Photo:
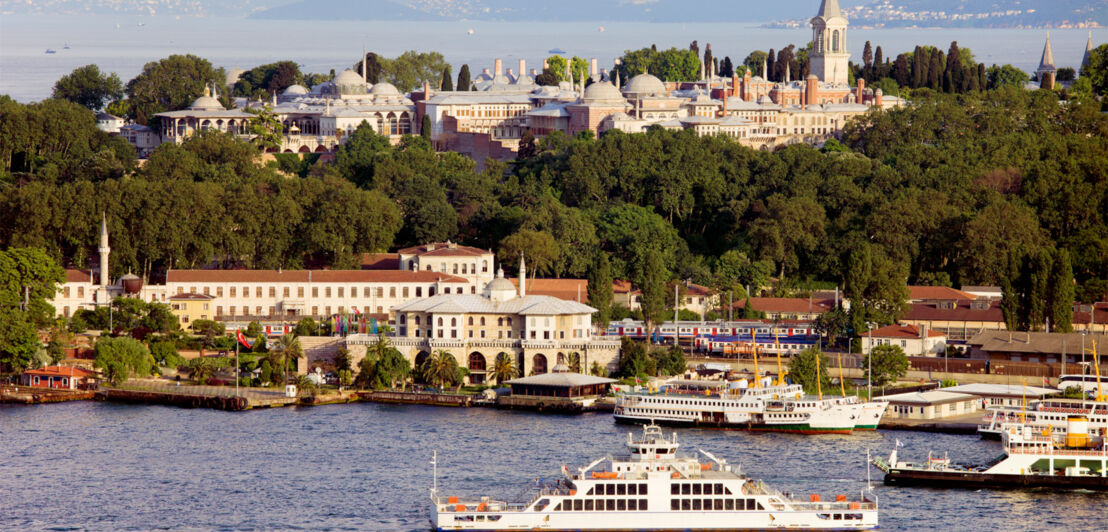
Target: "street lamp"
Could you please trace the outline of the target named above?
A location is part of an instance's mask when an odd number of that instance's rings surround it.
[[[873,351],[872,335],[873,329],[877,324],[872,322],[867,322],[866,324],[868,329],[869,341],[869,352],[867,355],[868,368],[867,375],[867,387],[869,398],[872,402],[872,349]]]

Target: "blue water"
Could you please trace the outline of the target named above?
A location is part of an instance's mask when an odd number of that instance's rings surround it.
[[[621,442],[631,427],[615,425],[609,415],[551,416],[484,409],[461,409],[360,404],[262,410],[239,413],[85,402],[38,406],[0,406],[0,530],[426,530],[431,451],[439,453],[439,482],[442,492],[512,498],[522,495],[539,477],[555,479],[561,465],[582,466],[606,454],[622,451]],[[743,467],[749,475],[796,494],[856,493],[865,486],[865,449],[886,453],[897,438],[906,444],[901,455],[921,459],[929,450],[946,451],[959,460],[985,461],[1000,453],[999,444],[974,437],[906,432],[811,436],[682,429],[678,436],[688,452],[700,447]],[[882,528],[894,530],[1103,530],[1108,495],[1082,493],[1008,492],[888,488],[876,483]]]
[[[715,55],[740,62],[753,50],[779,49],[791,43],[801,45],[810,40],[810,30],[774,30],[758,28],[756,24],[659,24],[600,21],[595,23],[381,22],[353,21],[276,21],[220,18],[0,15],[0,92],[26,102],[48,97],[56,80],[81,65],[96,63],[105,71],[117,72],[125,82],[140,72],[143,64],[177,53],[191,53],[210,59],[216,66],[246,68],[288,58],[298,62],[305,73],[347,69],[357,61],[363,45],[390,58],[407,50],[440,51],[452,65],[455,77],[462,63],[468,63],[475,76],[497,57],[504,59],[505,68],[517,68],[519,58],[528,60],[528,68],[540,68],[548,50],[558,47],[577,56],[595,58],[606,68],[625,50],[657,44],[660,48],[685,47],[693,40],[711,44]],[[916,44],[932,44],[946,51],[952,40],[971,49],[982,63],[1012,64],[1028,72],[1038,66],[1046,31],[1017,29],[910,29],[880,30],[852,29],[847,43],[858,61],[866,40],[882,46],[888,58],[913,49]],[[1051,30],[1054,53],[1058,66],[1080,66],[1088,30]],[[1108,42],[1108,29],[1094,30],[1094,43]],[[46,48],[57,50],[55,55],[44,54]]]

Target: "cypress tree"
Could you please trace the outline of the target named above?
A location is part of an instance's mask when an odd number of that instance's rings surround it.
[[[957,42],[953,41],[948,52],[946,64],[946,70],[950,80],[950,89],[946,92],[961,92],[963,85],[963,67],[961,63],[960,52]]]
[[[874,81],[879,80],[887,75],[885,69],[885,65],[883,53],[881,46],[877,46],[875,51],[873,72],[872,74]]]
[[[1051,265],[1051,252],[1047,249],[1043,249],[1033,253],[1026,262],[1028,269],[1026,277],[1028,283],[1025,295],[1027,306],[1026,312],[1028,329],[1034,331],[1042,330],[1050,311],[1048,307],[1048,300],[1050,289]]]
[[[463,64],[459,72],[457,85],[456,86],[458,91],[467,91],[471,90],[471,81],[470,70],[467,64]]]
[[[927,80],[926,70],[929,63],[929,57],[925,58],[923,55],[923,50],[920,46],[916,46],[913,56],[911,80],[910,87],[914,89],[922,86]]]
[[[431,140],[431,132],[432,126],[430,116],[425,113],[421,120],[420,135],[421,137],[429,141]]]
[[[765,74],[767,81],[776,81],[775,74],[775,61],[776,57],[774,49],[771,48],[768,53],[767,58],[766,68],[767,72]]]
[[[731,78],[734,74],[734,66],[729,56],[725,56],[721,64],[720,71],[720,77]]]
[[[1045,295],[1049,302],[1051,330],[1057,332],[1072,332],[1073,307],[1075,295],[1072,267],[1069,253],[1064,249],[1060,249],[1055,252],[1049,282],[1049,293]]]
[[[894,78],[900,87],[909,86],[913,78],[911,70],[908,65],[906,54],[899,54],[897,57],[893,68]]]
[[[867,40],[865,43],[863,52],[862,56],[863,60],[863,68],[867,70],[871,69],[874,63],[874,56],[870,41]]]
[[[928,67],[928,78],[927,86],[933,90],[939,90],[941,86],[942,74],[941,59],[940,61],[941,52],[933,51],[930,55],[930,63]]]
[[[453,87],[453,82],[451,70],[451,67],[448,65],[443,68],[442,77],[440,85],[440,90],[449,92],[454,90]]]
[[[1002,296],[1000,307],[1006,327],[1010,331],[1015,331],[1019,329],[1021,309],[1020,301],[1021,297],[1017,287],[1019,276],[1018,264],[1020,259],[1014,252],[1009,252],[1007,259],[1007,264],[1000,281]]]
[[[606,252],[598,250],[595,254],[593,265],[589,272],[587,291],[590,305],[597,309],[593,323],[603,329],[607,328],[609,324],[613,297],[613,284],[609,259]]]
[[[658,323],[662,320],[665,309],[665,282],[667,274],[660,254],[657,250],[652,250],[646,255],[641,284],[642,296],[642,309],[643,317],[652,331],[653,325]]]

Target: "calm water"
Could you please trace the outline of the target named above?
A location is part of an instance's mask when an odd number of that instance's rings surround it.
[[[439,481],[444,493],[488,494],[509,499],[520,495],[540,477],[555,478],[561,465],[580,466],[609,453],[622,451],[621,440],[630,427],[615,425],[607,414],[566,417],[476,409],[389,406],[364,404],[266,410],[239,413],[84,402],[41,406],[0,406],[0,530],[373,530],[392,531],[427,530],[427,494],[432,478],[429,460],[433,448],[439,450]],[[930,449],[947,450],[955,457],[981,461],[999,454],[999,445],[972,437],[904,432],[812,437],[687,429],[678,431],[687,451],[700,447],[744,467],[747,473],[793,493],[855,493],[864,486],[866,447],[886,452],[898,437],[906,446],[904,452],[918,459]],[[878,488],[883,528],[899,530],[1103,530],[1108,496],[1083,493],[1006,492]]]
[[[94,63],[107,71],[117,72],[125,82],[141,71],[143,64],[176,53],[191,53],[210,59],[216,66],[247,68],[287,58],[299,62],[304,72],[325,72],[347,68],[357,61],[362,46],[390,57],[407,50],[440,50],[453,65],[455,77],[462,63],[468,63],[475,76],[498,56],[505,60],[505,68],[515,68],[520,58],[528,60],[528,68],[539,68],[548,50],[558,47],[575,55],[598,58],[602,67],[608,67],[625,50],[657,44],[661,48],[686,47],[693,39],[712,44],[715,55],[739,62],[751,51],[807,43],[810,30],[773,30],[757,28],[757,24],[659,24],[601,21],[594,23],[531,23],[314,21],[276,21],[218,18],[203,19],[167,17],[0,15],[0,92],[24,102],[48,97],[55,80],[79,66]],[[1011,63],[1028,72],[1038,66],[1045,35],[1043,30],[918,29],[878,30],[854,29],[848,43],[857,61],[866,40],[882,46],[888,57],[913,49],[916,44],[931,44],[946,50],[954,39],[974,52],[978,60],[990,64]],[[1087,39],[1087,30],[1052,30],[1054,54],[1059,66],[1079,66]],[[1095,43],[1108,42],[1108,30],[1094,30]],[[57,50],[57,54],[45,55],[46,48]]]

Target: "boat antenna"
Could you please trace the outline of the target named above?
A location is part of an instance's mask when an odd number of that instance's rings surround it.
[[[1096,343],[1096,340],[1092,340],[1092,351],[1097,388],[1097,401],[1105,401],[1106,399],[1102,392],[1101,379],[1099,369],[1098,355]]]
[[[1021,377],[1021,411],[1020,413],[1021,423],[1026,423],[1026,409],[1027,405],[1026,394],[1026,379]]]
[[[433,467],[433,477],[432,498],[436,498],[437,494],[437,449],[433,451],[433,456],[431,462],[430,462]]]
[[[757,347],[756,338],[756,329],[752,329],[752,350],[753,354],[754,374],[754,388],[760,388],[760,381],[758,367]]]
[[[867,478],[867,490],[873,490],[871,479],[871,466],[872,464],[870,450],[867,446],[866,462]]]
[[[820,363],[821,353],[818,351],[815,352],[816,364],[816,376],[818,396],[819,400],[822,401],[822,395],[821,376]]]
[[[838,359],[840,378],[840,390],[841,394],[844,398],[846,397],[845,392],[844,382],[841,353],[838,354]]]
[[[781,351],[779,341],[779,337],[780,335],[779,330],[775,330],[775,341],[776,357],[778,373],[778,379],[777,386],[783,386],[784,384],[783,377],[784,379],[784,374],[782,370],[781,357]]]

